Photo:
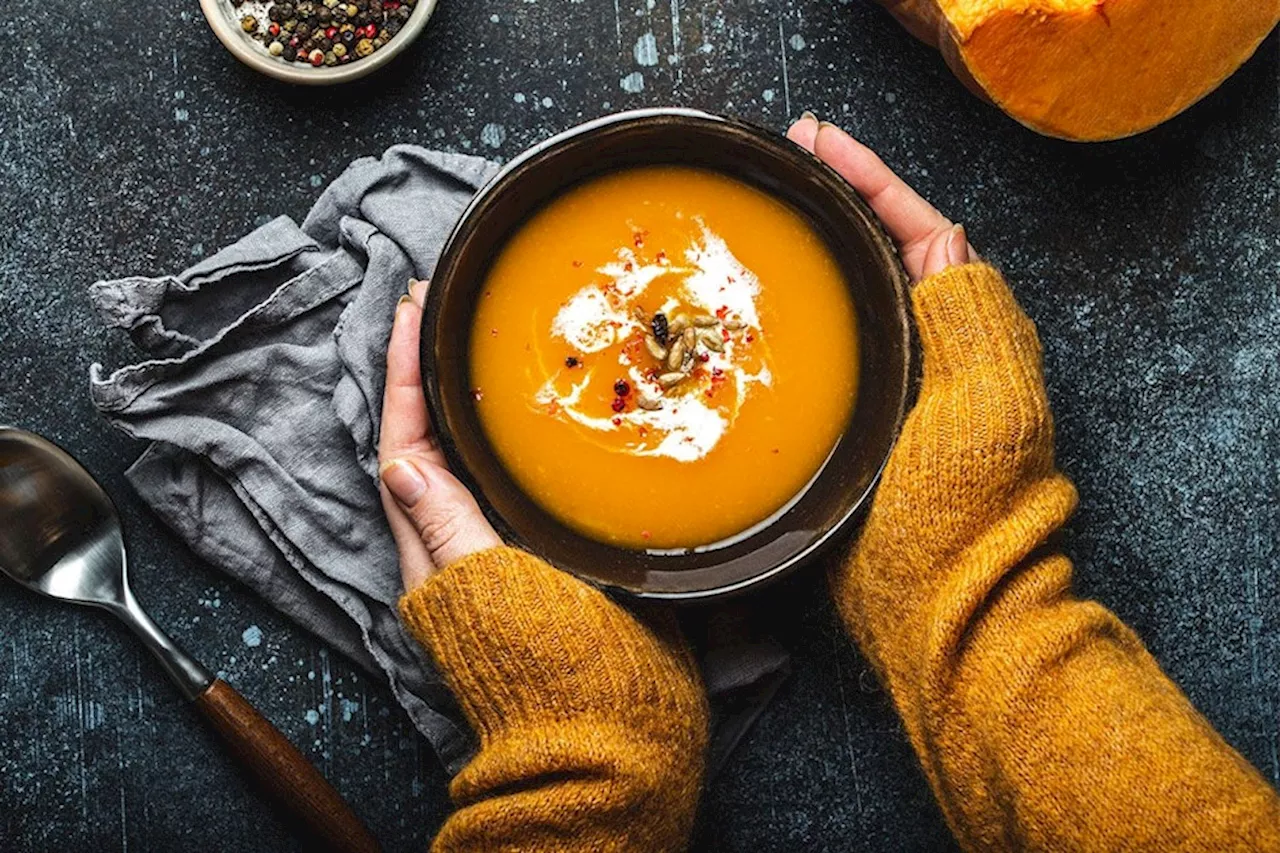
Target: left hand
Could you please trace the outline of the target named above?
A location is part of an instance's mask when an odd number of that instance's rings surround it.
[[[449,470],[430,427],[421,379],[419,341],[426,282],[414,282],[397,308],[387,354],[387,369],[379,441],[380,489],[383,507],[398,548],[405,591],[410,591],[443,568],[474,553],[503,544],[500,538],[485,518],[473,496]]]

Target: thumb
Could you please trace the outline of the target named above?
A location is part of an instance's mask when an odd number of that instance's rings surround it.
[[[432,564],[441,569],[476,552],[501,545],[501,540],[484,516],[474,498],[462,483],[443,467],[417,455],[396,457],[382,466],[380,476],[391,495],[411,521],[427,551]]]

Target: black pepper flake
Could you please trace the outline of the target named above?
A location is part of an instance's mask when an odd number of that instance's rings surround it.
[[[581,365],[579,359],[573,356],[568,356],[570,357],[566,357],[565,362],[566,367],[573,369]]]
[[[661,312],[656,312],[651,319],[651,329],[654,337],[662,346],[667,346],[668,336],[668,321],[665,315]]]

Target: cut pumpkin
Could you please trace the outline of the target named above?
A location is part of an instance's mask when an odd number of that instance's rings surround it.
[[[1211,92],[1251,56],[1280,18],[1280,0],[879,0],[916,36],[939,49],[952,69],[969,86],[1023,124],[1043,134],[1079,141],[1109,140],[1136,134],[1166,121]]]

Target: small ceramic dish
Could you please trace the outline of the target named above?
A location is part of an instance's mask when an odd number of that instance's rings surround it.
[[[471,489],[503,537],[592,583],[645,598],[698,601],[744,591],[786,574],[850,532],[867,502],[899,432],[913,388],[913,337],[908,298],[908,279],[893,246],[869,208],[838,174],[781,136],[749,125],[689,109],[648,109],[597,119],[547,140],[511,161],[471,202],[447,242],[434,273],[424,315],[421,348],[424,384],[435,432],[452,469]],[[473,402],[469,357],[472,317],[490,264],[513,233],[532,214],[572,185],[608,171],[659,163],[693,166],[724,173],[781,199],[805,217],[827,243],[842,270],[855,305],[860,343],[859,389],[851,419],[825,463],[801,493],[766,521],[723,543],[684,551],[632,551],[590,539],[561,524],[520,489],[488,443]]]
[[[434,11],[436,0],[419,0],[401,30],[382,47],[366,57],[338,66],[314,66],[301,62],[289,62],[270,54],[264,45],[242,30],[241,21],[245,7],[234,8],[228,0],[200,0],[201,9],[215,35],[234,57],[251,68],[276,79],[295,84],[322,86],[343,83],[365,76],[385,65],[412,43],[421,32]]]

